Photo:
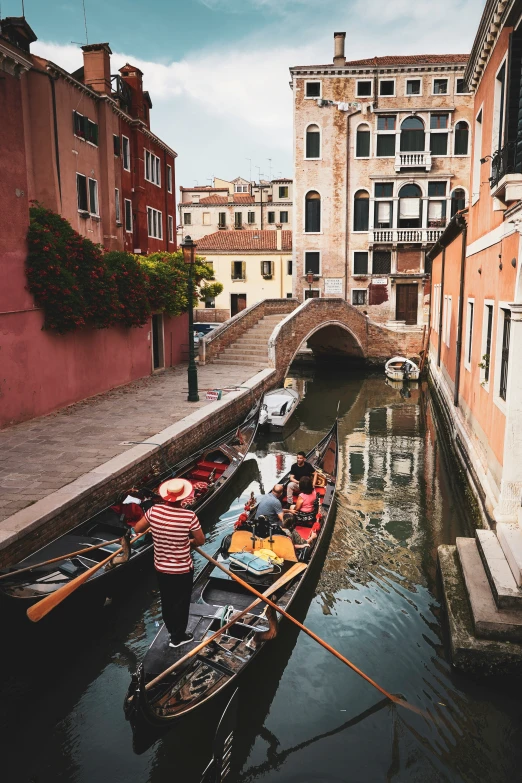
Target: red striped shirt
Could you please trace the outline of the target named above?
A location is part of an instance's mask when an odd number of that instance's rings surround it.
[[[145,512],[145,517],[150,524],[154,545],[154,561],[156,570],[164,573],[177,574],[189,572],[193,567],[190,546],[189,531],[197,530],[201,528],[198,518],[193,511],[168,504],[161,503],[153,506]]]

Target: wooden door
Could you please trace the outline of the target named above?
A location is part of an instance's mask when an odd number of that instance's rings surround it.
[[[400,284],[396,286],[396,320],[403,321],[407,324],[411,325],[417,323],[418,295],[418,284]]]
[[[235,315],[239,312],[245,309],[247,305],[247,298],[246,294],[231,294],[231,316]]]

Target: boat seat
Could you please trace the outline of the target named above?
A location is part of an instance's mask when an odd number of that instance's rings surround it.
[[[290,538],[285,535],[274,535],[271,543],[269,538],[256,538],[255,545],[255,549],[270,549],[278,556],[287,561],[293,562],[297,562],[297,558],[293,544]],[[243,551],[253,553],[254,551],[251,531],[235,531],[232,536],[229,548],[229,553],[239,552]]]

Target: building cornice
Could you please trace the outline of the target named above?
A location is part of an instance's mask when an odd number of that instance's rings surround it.
[[[304,67],[297,69],[290,68],[291,77],[322,76],[336,77],[341,76],[352,77],[399,74],[424,73],[464,72],[467,67],[463,64],[447,65],[416,65],[373,67],[366,66],[362,67],[340,67],[324,68]]]
[[[476,92],[480,83],[483,74],[492,54],[499,36],[508,19],[515,5],[519,5],[521,0],[488,0],[480,22],[464,77],[471,91]]]
[[[21,75],[32,67],[32,62],[27,58],[22,55],[19,51],[15,50],[10,47],[5,45],[0,40],[0,70],[1,70],[19,79]]]
[[[271,202],[260,202],[244,203],[207,204],[191,202],[178,202],[178,208],[197,207],[222,209],[223,207],[248,208],[257,206],[270,207],[274,206],[281,207],[287,206],[289,207],[293,206],[293,202]]]

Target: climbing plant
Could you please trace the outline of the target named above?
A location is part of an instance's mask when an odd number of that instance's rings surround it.
[[[151,313],[151,309],[148,295],[147,278],[138,256],[122,251],[109,251],[103,256],[108,267],[114,275],[118,291],[120,310],[120,322],[127,327],[138,327],[146,324]]]

